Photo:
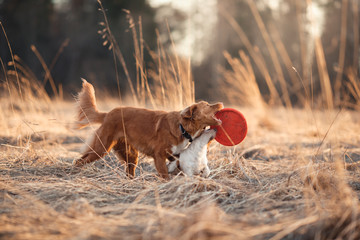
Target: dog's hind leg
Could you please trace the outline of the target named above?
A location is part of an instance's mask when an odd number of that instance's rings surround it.
[[[88,146],[86,151],[81,158],[74,160],[73,165],[77,167],[80,167],[84,165],[95,161],[103,157],[107,154],[108,154],[111,149],[116,142],[116,141],[113,140],[113,137],[106,134],[102,134],[104,130],[101,126],[96,132],[92,142],[90,142]]]
[[[126,163],[126,171],[129,177],[131,178],[135,176],[135,170],[137,166],[138,160],[138,151],[132,146],[128,144],[126,144],[125,139],[121,139],[113,146],[114,151],[118,158],[124,160]]]

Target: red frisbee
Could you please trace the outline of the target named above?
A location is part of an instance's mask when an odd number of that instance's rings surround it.
[[[222,124],[218,126],[211,126],[210,128],[217,130],[215,140],[221,144],[227,146],[233,146],[238,144],[243,141],[246,136],[247,132],[247,123],[245,118],[242,113],[237,110],[230,108],[224,108],[215,114],[216,118],[220,119],[222,122]]]

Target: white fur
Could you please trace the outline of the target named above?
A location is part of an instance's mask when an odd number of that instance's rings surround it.
[[[175,171],[176,167],[177,169],[177,164],[178,160],[170,162],[167,166],[169,174],[170,173],[174,171]]]
[[[94,140],[95,142],[95,137],[97,137],[96,133],[95,132],[91,134],[86,140],[80,149],[80,152],[83,154],[89,151],[90,150],[92,150],[88,147],[93,143]],[[72,165],[75,165],[77,160],[78,159],[74,159],[72,163]]]
[[[96,132],[93,132],[86,140],[82,146],[80,150],[80,152],[84,154],[84,153],[89,151],[90,150],[89,148],[95,140],[95,137],[97,137]]]
[[[187,139],[186,138],[183,142],[178,145],[174,146],[172,146],[171,150],[173,155],[177,155],[187,147],[189,143],[189,140]]]
[[[209,130],[205,130],[203,134],[194,140],[190,145],[190,146],[181,152],[180,153],[179,162],[180,168],[187,176],[191,177],[194,175],[198,175],[201,173],[201,177],[208,177],[210,173],[210,170],[207,164],[208,163],[207,156],[207,145],[211,138],[214,138],[216,134],[216,130],[210,129]],[[177,161],[172,161],[168,166],[168,171],[170,172],[174,171],[177,167]]]
[[[172,146],[171,150],[173,155],[177,155],[181,153],[188,145],[189,144],[189,140],[187,139],[186,138],[183,142],[178,145],[174,146]],[[192,137],[192,139],[196,138],[199,135],[200,131],[200,130],[196,132]]]

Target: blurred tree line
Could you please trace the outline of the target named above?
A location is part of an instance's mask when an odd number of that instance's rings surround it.
[[[101,29],[99,23],[104,21],[96,0],[60,0],[56,1],[50,0],[2,0],[0,4],[0,20],[3,24],[13,50],[36,75],[38,79],[43,80],[45,73],[39,60],[31,49],[31,45],[35,46],[49,67],[53,61],[52,75],[56,85],[62,84],[65,89],[76,91],[80,85],[80,76],[104,88],[113,89],[117,84],[115,78],[112,54],[103,45],[103,40],[97,31]],[[128,66],[130,75],[134,75],[135,61],[133,57],[133,41],[124,9],[129,9],[135,20],[142,16],[143,33],[148,45],[152,47],[156,44],[154,10],[143,0],[106,0],[105,8],[113,34],[121,49]],[[12,60],[3,34],[1,34],[0,43],[1,58],[6,62]],[[47,84],[47,90],[51,94],[50,86]],[[125,80],[120,83],[126,88]],[[125,75],[121,71],[120,76]]]
[[[222,77],[218,70],[220,65],[226,69],[230,68],[223,56],[225,50],[233,57],[239,56],[239,50],[243,50],[247,55],[251,55],[244,41],[238,35],[225,15],[233,17],[245,34],[255,53],[260,53],[272,78],[276,84],[276,88],[283,94],[278,78],[280,78],[267,43],[264,38],[264,31],[259,24],[249,3],[254,4],[263,23],[280,61],[283,77],[286,82],[299,81],[298,75],[281,60],[284,54],[278,46],[282,46],[291,62],[307,86],[312,80],[315,94],[320,87],[315,54],[314,37],[311,32],[308,2],[316,3],[324,15],[321,25],[321,37],[329,76],[332,82],[333,91],[346,91],[342,87],[347,78],[347,72],[350,66],[358,77],[359,73],[359,4],[354,0],[315,0],[309,1],[287,0],[268,1],[264,0],[215,0],[215,16],[207,16],[205,11],[200,21],[190,22],[194,35],[201,31],[209,23],[209,19],[215,17],[216,21],[210,34],[200,34],[193,46],[192,53],[196,54],[202,51],[203,57],[200,62],[193,62],[192,70],[196,88],[196,98],[216,100],[217,85]],[[32,69],[39,79],[43,79],[44,73],[42,66],[29,46],[35,45],[48,65],[58,56],[51,71],[56,84],[60,83],[67,89],[75,90],[80,84],[80,77],[84,77],[100,86],[112,89],[116,88],[116,84],[112,54],[103,45],[103,40],[97,32],[100,28],[99,23],[103,21],[103,16],[98,10],[97,0],[0,0],[0,20],[3,24],[14,52]],[[147,46],[154,51],[157,47],[157,38],[155,28],[159,29],[161,42],[167,47],[172,47],[168,36],[166,22],[168,22],[176,44],[186,38],[186,21],[190,15],[198,16],[202,9],[202,1],[193,1],[195,6],[192,12],[174,7],[172,3],[179,0],[174,0],[153,9],[147,0],[103,0],[111,29],[121,49],[132,79],[136,78],[133,40],[124,8],[130,10],[136,23],[141,15],[143,36]],[[252,59],[255,75],[263,93],[268,93],[264,77],[256,63]],[[1,33],[0,42],[0,56],[5,62],[11,59],[5,39]],[[288,90],[292,102],[298,101],[296,93],[301,87],[300,83]],[[120,72],[122,89],[127,88],[124,73]],[[272,6],[269,2],[277,2],[277,7]],[[339,47],[343,45],[345,50],[342,54]],[[345,9],[346,18],[342,18]],[[149,60],[149,56],[145,56],[145,61]]]
[[[296,84],[288,84],[288,89],[291,101],[296,104],[299,100],[296,92],[303,91],[303,83],[308,91],[312,91],[315,95],[320,93],[320,76],[315,53],[316,49],[315,42],[317,37],[320,38],[324,52],[327,70],[336,99],[348,94],[348,90],[345,85],[349,80],[349,76],[359,78],[359,40],[360,24],[359,20],[360,4],[357,0],[316,0],[308,1],[286,0],[271,1],[261,0],[256,1],[246,0],[226,0],[217,2],[219,10],[217,28],[215,32],[216,45],[209,49],[209,57],[199,67],[207,69],[209,73],[216,66],[230,67],[222,57],[224,49],[234,57],[239,57],[239,50],[243,50],[250,57],[255,73],[256,78],[263,94],[269,94],[264,77],[258,65],[251,56],[248,48],[229,21],[226,16],[232,16],[245,34],[255,53],[263,58],[267,69],[280,94],[284,94],[278,81],[280,77],[277,70],[264,35],[267,34],[276,52],[286,82]],[[255,6],[264,25],[266,34],[257,21],[251,5]],[[291,66],[285,64],[283,59],[291,60]],[[270,2],[277,2],[277,7],[271,6]],[[310,7],[317,6],[316,10]],[[342,46],[344,50],[342,54],[341,50]],[[296,69],[298,75],[292,67]]]

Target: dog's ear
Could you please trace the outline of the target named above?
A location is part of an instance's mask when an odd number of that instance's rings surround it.
[[[194,113],[197,107],[197,105],[195,104],[193,105],[192,105],[188,107],[181,111],[181,117],[185,118],[186,119],[193,119]]]

